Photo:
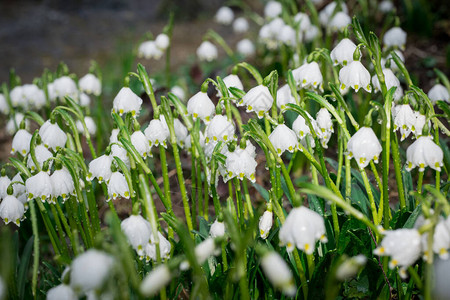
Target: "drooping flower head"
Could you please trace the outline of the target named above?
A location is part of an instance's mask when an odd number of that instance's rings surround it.
[[[294,79],[301,88],[311,88],[318,89],[316,88],[322,89],[323,77],[321,73],[319,65],[313,61],[313,62],[304,64],[298,68],[292,71]]]
[[[88,73],[79,80],[79,84],[80,90],[88,94],[92,94],[96,96],[98,96],[101,94],[102,90],[101,82],[100,81],[94,74]]]
[[[196,53],[200,61],[205,61],[210,62],[214,60],[218,57],[218,51],[216,46],[215,45],[208,41],[204,41],[197,49]]]
[[[271,108],[274,100],[269,90],[265,85],[259,85],[249,90],[239,103],[247,107],[247,112],[252,112],[252,111],[256,113],[258,118],[262,118],[267,111]]]
[[[45,147],[50,148],[54,150],[58,150],[60,148],[64,148],[67,140],[67,136],[65,132],[59,127],[57,123],[50,121],[52,120],[47,120],[41,127],[39,130],[39,134],[43,143]]]
[[[377,163],[382,149],[381,145],[372,128],[368,127],[361,127],[348,141],[347,146],[348,156],[350,160],[353,156],[357,163],[360,168],[365,168],[369,164],[372,159]]]
[[[142,103],[142,99],[135,94],[131,89],[127,87],[123,87],[119,92],[114,99],[113,104],[113,112],[117,113],[120,115],[130,112],[134,117],[139,115]]]
[[[206,122],[210,122],[211,118],[215,111],[215,107],[213,103],[206,93],[200,91],[189,99],[187,105],[187,111],[188,115],[192,115],[194,119],[200,118]]]
[[[337,44],[335,48],[331,51],[330,56],[335,66],[339,64],[343,66],[345,66],[349,63],[353,61],[353,56],[355,49],[356,51],[356,46],[350,39],[346,38],[344,38]]]
[[[339,72],[339,80],[341,83],[341,88],[340,86],[341,92],[345,90],[349,87],[353,88],[357,93],[360,88],[362,88],[370,93],[371,92],[371,88],[370,84],[371,78],[369,71],[365,68],[361,62],[354,60],[347,65],[343,67]]]
[[[406,170],[409,171],[415,167],[419,167],[419,171],[423,172],[427,166],[437,171],[441,171],[441,166],[443,166],[443,152],[441,148],[433,142],[432,136],[420,136],[416,141],[407,148],[406,157],[407,155]]]
[[[279,124],[273,131],[270,135],[269,139],[272,144],[280,157],[286,150],[292,153],[296,149],[298,148],[298,140],[295,132],[288,127],[284,124]]]

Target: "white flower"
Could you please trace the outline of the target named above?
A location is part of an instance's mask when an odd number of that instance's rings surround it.
[[[395,109],[394,124],[394,131],[396,131],[400,128],[401,137],[401,141],[408,137],[411,132],[411,130],[416,120],[415,114],[411,108],[408,104],[402,104],[404,105],[399,105],[395,106],[394,111]]]
[[[115,144],[111,146],[111,157],[113,157],[115,156],[122,160],[122,162],[128,167],[126,168],[130,168],[130,160],[128,156],[128,153],[126,149],[120,145]]]
[[[101,82],[100,81],[94,74],[88,73],[79,80],[79,84],[80,90],[88,94],[95,94],[93,95],[98,96],[101,94],[102,90]]]
[[[284,124],[279,124],[273,131],[269,136],[270,141],[274,147],[278,155],[281,156],[286,150],[292,153],[296,149],[298,148],[298,140],[296,135],[294,131],[289,128]]]
[[[30,200],[34,198],[39,198],[43,201],[51,197],[53,189],[52,188],[52,182],[48,173],[44,171],[40,171],[40,172],[33,176],[28,178],[25,182],[26,191],[28,195],[28,199]]]
[[[1,176],[0,177],[0,199],[2,199],[6,197],[7,195],[7,190],[11,182],[11,181],[8,176],[4,175],[3,175]]]
[[[245,177],[252,182],[255,182],[255,174],[257,163],[254,157],[250,153],[250,152],[245,149],[238,148],[233,152],[228,153],[225,164],[225,168],[227,172],[226,180],[230,179],[234,177],[238,177],[241,181]]]
[[[228,89],[231,87],[237,88],[241,90],[244,90],[243,84],[238,76],[234,74],[231,74],[223,78],[223,81]]]
[[[63,167],[63,168],[54,171],[50,177],[52,186],[52,199],[55,204],[57,196],[61,196],[64,201],[70,197],[70,195],[74,194],[74,190],[75,190],[73,178],[67,168]]]
[[[10,97],[11,103],[13,107],[23,107],[25,108],[28,104],[23,92],[23,86],[16,86],[11,90],[9,95]]]
[[[280,245],[286,245],[289,252],[293,251],[295,246],[299,249],[304,251],[307,254],[312,254],[314,251],[316,242],[319,240],[323,242],[327,242],[325,234],[326,233],[324,220],[319,214],[303,206],[292,209],[281,228],[279,233]]]
[[[232,25],[235,33],[243,33],[247,32],[249,28],[249,24],[247,20],[245,18],[241,17],[237,18],[236,18]]]
[[[130,192],[129,187],[124,175],[122,173],[118,172],[112,172],[111,176],[107,185],[108,187],[108,193],[109,199],[107,199],[107,201],[118,198],[119,196],[125,198],[129,199],[130,195]]]
[[[295,97],[292,95],[290,87],[287,83],[286,85],[277,90],[277,96],[276,100],[277,106],[282,112],[286,109],[286,105],[290,103],[295,105]]]
[[[344,38],[337,44],[335,48],[331,51],[330,56],[335,66],[336,65],[340,64],[345,67],[348,63],[353,61],[353,54],[357,47],[356,46],[350,39],[346,38]]]
[[[87,115],[84,119],[85,124],[90,135],[95,135],[97,128],[95,122],[92,117],[88,116]],[[84,132],[84,128],[82,123],[79,119],[78,121],[77,119],[76,124],[78,132],[83,134]]]
[[[305,32],[303,37],[305,42],[310,42],[312,41],[319,36],[319,30],[317,26],[311,25],[307,31]]]
[[[216,46],[210,42],[208,41],[204,41],[197,49],[196,53],[200,61],[206,61],[210,62],[214,60],[218,57],[218,51]]]
[[[298,115],[298,116],[294,122],[293,121],[292,128],[293,130],[297,135],[299,139],[303,140],[308,134],[311,135],[310,127],[307,125],[305,119],[300,115]],[[306,112],[313,127],[315,133],[317,134],[319,133],[319,129],[317,127],[316,121]]]
[[[155,58],[153,59],[159,60],[163,54],[162,50],[158,47],[155,41],[146,41],[142,43],[141,43],[138,49],[138,57],[148,59]]]
[[[317,88],[322,89],[323,77],[321,73],[319,65],[315,61],[310,63],[306,63],[294,70],[292,72],[294,79],[301,88],[312,88],[316,89]]]
[[[26,84],[22,86],[23,97],[27,100],[25,100],[29,106],[39,109],[43,107],[44,106],[46,102],[45,93],[34,84]]]
[[[391,51],[386,58],[387,59],[381,58],[381,65],[387,67],[388,61],[390,66],[390,68],[394,71],[398,71],[399,69],[392,57],[392,52],[395,52],[399,58],[401,60],[399,61],[405,62],[405,58],[401,51],[397,49],[395,49]]]
[[[388,13],[394,10],[395,8],[392,2],[388,0],[385,0],[380,2],[378,8],[381,12],[386,13]]]
[[[319,15],[319,19],[321,24],[326,27],[332,17],[334,12],[336,8],[337,3],[333,1],[334,2],[331,2],[320,11]],[[340,3],[340,4],[342,11],[343,12],[347,14],[348,14],[348,9],[345,3],[341,2]],[[339,12],[339,10],[336,11]]]
[[[142,132],[138,130],[133,133],[130,138],[132,144],[140,155],[146,159],[147,155],[151,155],[151,148],[149,144],[149,142],[147,138]]]
[[[5,97],[3,94],[0,94],[0,112],[7,115],[8,113],[9,115],[9,106]]]
[[[72,289],[71,287],[65,284],[61,284],[57,286],[50,289],[47,293],[46,300],[77,300],[78,298],[76,294]]]
[[[116,128],[111,131],[110,139],[109,137],[110,144],[111,143],[117,143],[118,141],[118,135],[120,131],[118,128]]]
[[[142,99],[135,94],[131,89],[127,87],[123,87],[119,92],[114,99],[113,104],[113,112],[120,114],[118,115],[122,115],[125,113],[131,112],[132,116],[138,116],[141,108],[142,103]]]
[[[111,155],[103,155],[93,160],[89,163],[89,172],[87,176],[87,180],[91,181],[94,177],[98,179],[100,183],[104,181],[108,181],[110,178],[112,173],[111,168],[111,166],[113,158]]]
[[[263,270],[265,274],[268,278],[271,283],[277,288],[281,289],[283,293],[290,297],[294,297],[296,294],[297,288],[291,271],[286,263],[278,253],[274,251],[270,251],[270,252],[264,255],[261,260],[261,265]]]
[[[267,87],[263,85],[259,85],[249,90],[239,103],[245,105],[247,108],[247,112],[253,111],[257,114],[258,118],[262,118],[267,111],[271,108],[274,100]]]
[[[167,264],[163,264],[158,266],[154,269],[148,274],[146,276],[143,280],[140,286],[140,293],[145,297],[150,297],[155,295],[171,281],[171,274]]]
[[[45,147],[50,148],[54,150],[58,150],[60,148],[64,148],[66,143],[67,139],[66,133],[59,127],[57,123],[53,123],[48,119],[41,127],[39,130],[39,134],[43,143]]]
[[[7,195],[2,201],[0,204],[0,216],[7,225],[9,222],[13,222],[18,226],[20,226],[20,221],[23,219],[25,210],[23,205],[16,197],[11,195]]]
[[[308,31],[310,28],[311,24],[309,16],[307,14],[300,12],[294,16],[294,21],[298,27],[299,31],[304,32]]]
[[[439,221],[435,228],[433,239],[433,252],[439,255],[440,259],[448,259],[449,257],[448,249],[450,248],[450,217],[447,217],[447,219]],[[424,245],[424,249],[428,249],[428,234],[424,234],[423,237]]]
[[[362,267],[366,264],[367,260],[367,259],[364,255],[360,254],[345,260],[342,264],[340,264],[336,272],[336,278],[341,281],[344,281],[349,279],[355,276]]]
[[[278,33],[278,35],[276,35],[277,40],[287,45],[289,45],[294,46],[296,42],[296,37],[297,33],[296,33],[295,29],[288,25],[284,25]]]
[[[188,115],[192,115],[193,119],[199,118],[203,120],[208,123],[211,117],[215,112],[215,107],[213,103],[206,93],[200,91],[189,99],[187,105],[187,111]]]
[[[14,118],[10,118],[7,123],[6,128],[7,132],[11,135],[13,135],[16,131],[20,129],[21,128],[19,128],[22,121],[24,121],[25,125],[25,129],[29,128],[29,121],[28,119],[24,119],[24,115],[22,113],[16,112]]]
[[[42,167],[44,162],[50,158],[54,156],[53,155],[45,146],[41,145],[37,145],[35,148],[35,156],[38,163],[39,167]],[[27,161],[27,165],[33,172],[36,168],[36,167],[31,155],[29,155]]]
[[[148,126],[144,131],[144,133],[147,138],[149,142],[150,147],[154,146],[158,146],[161,145],[166,148],[167,146],[167,142],[166,142],[170,135],[170,133],[168,129],[163,122],[159,119],[155,119],[151,120]]]
[[[372,128],[368,127],[361,127],[348,141],[347,145],[348,157],[350,160],[353,156],[354,158],[360,168],[365,168],[369,164],[372,159],[377,163],[382,149],[381,145],[379,141]]]
[[[385,234],[386,234],[378,248],[373,251],[374,254],[380,256],[391,256],[391,260],[388,266],[392,269],[399,265],[403,269],[404,269],[413,264],[419,257],[421,253],[421,237],[419,233],[416,229],[399,229],[391,231],[386,231]]]
[[[158,48],[162,50],[166,50],[169,47],[170,41],[169,37],[164,33],[162,33],[158,35],[155,40],[155,43]]]
[[[188,131],[185,125],[178,119],[174,119],[174,129],[177,140],[178,145],[181,147],[185,146],[184,145],[184,142],[186,138],[188,135]]]
[[[369,72],[363,65],[360,61],[351,61],[348,65],[343,67],[339,73],[339,80],[341,83],[341,91],[346,89],[348,87],[352,87],[357,93],[360,88],[364,88],[367,92],[371,92],[371,88],[370,83],[371,77]]]
[[[248,39],[241,39],[236,45],[237,52],[241,54],[245,57],[251,56],[254,55],[255,51],[255,47],[253,43],[253,42]]]
[[[236,139],[235,132],[235,125],[229,121],[228,121],[226,116],[221,115],[217,115],[213,117],[213,118],[206,128],[206,143],[209,143],[211,141],[222,141],[227,142]]]
[[[22,184],[16,183],[12,185],[13,189],[13,195],[19,198],[19,196],[26,193],[26,190],[23,179],[22,178],[20,175],[20,173],[17,173],[13,178],[11,181],[12,182],[20,182],[24,184]]]
[[[449,92],[448,91],[446,87],[440,84],[437,84],[433,86],[428,93],[428,96],[430,100],[434,103],[437,101],[441,100],[444,101],[449,102],[450,98]]]
[[[217,253],[217,247],[213,238],[209,237],[195,247],[195,254],[198,262],[201,266],[210,256],[218,254]]]
[[[411,128],[411,131],[415,134],[416,138],[422,135],[423,127],[425,126],[426,120],[426,116],[417,111],[414,111],[415,116],[416,118],[414,124]],[[428,120],[428,125],[431,126],[431,122],[429,121]]]
[[[433,142],[432,136],[420,136],[416,141],[407,148],[406,157],[407,155],[406,170],[409,171],[415,167],[419,167],[419,171],[423,172],[427,166],[437,171],[441,171],[441,166],[443,166],[443,152],[441,148]]]
[[[351,19],[349,15],[347,13],[343,12],[337,12],[328,23],[328,28],[335,32],[338,31],[343,31],[350,23],[351,25]]]
[[[11,154],[13,154],[17,152],[24,156],[29,152],[30,148],[30,144],[32,136],[29,132],[24,129],[19,129],[15,135],[12,141],[12,147]]]
[[[225,235],[225,224],[222,222],[217,221],[219,220],[215,220],[215,222],[211,225],[209,233],[212,238],[221,237]]]
[[[273,215],[272,211],[270,211],[266,210],[260,218],[259,223],[259,225],[260,235],[262,239],[266,239],[268,236],[272,227],[273,221]]]
[[[400,88],[399,90],[400,85],[400,81],[398,79],[394,74],[391,69],[385,69],[387,68],[383,69],[383,73],[385,78],[385,82],[387,90],[395,86],[397,88],[395,93],[402,92]],[[379,80],[377,75],[372,76],[372,82],[375,92],[377,92],[381,90],[381,88]],[[394,94],[394,98],[396,98],[395,96]]]
[[[433,299],[440,300],[448,300],[448,296],[450,295],[450,286],[448,280],[450,276],[450,260],[444,260],[439,258],[435,258],[433,266],[433,283],[432,294]]]
[[[233,10],[231,8],[224,6],[220,8],[219,9],[216,14],[215,17],[216,22],[217,22],[224,25],[229,25],[232,23],[234,16]]]
[[[70,273],[70,286],[79,294],[100,289],[109,276],[115,260],[110,255],[95,249],[90,249],[81,254],[72,261]]]
[[[146,220],[140,215],[132,215],[121,222],[121,228],[125,235],[126,235],[129,242],[131,246],[135,249],[139,256],[144,256],[144,247],[149,243],[151,234],[151,228],[150,223]]]
[[[330,139],[332,134],[334,131],[331,116],[327,109],[323,108],[321,108],[317,114],[316,117],[316,122],[318,129],[316,133],[320,139],[323,147],[326,148],[328,147],[327,144]]]
[[[56,97],[62,99],[66,96],[68,96],[72,98],[72,99],[76,99],[78,95],[78,89],[74,80],[71,78],[67,76],[63,76],[54,80],[53,85],[54,92]]]
[[[184,102],[186,97],[186,95],[184,89],[180,86],[176,85],[171,88],[170,92],[180,99],[180,100]]]
[[[184,146],[186,149],[190,149],[192,145],[191,144],[191,136],[189,133],[184,140]],[[205,137],[203,133],[203,132],[200,131],[199,134],[199,144],[201,148],[205,147]]]
[[[147,263],[151,260],[153,261],[157,261],[156,248],[156,242],[153,234],[151,233],[150,237],[150,241],[144,248],[144,253],[146,261]],[[160,254],[161,258],[166,259],[170,258],[171,245],[169,241],[159,232],[158,231],[159,244]]]
[[[399,48],[403,50],[405,49],[406,40],[407,36],[406,32],[404,31],[399,27],[393,27],[386,32],[383,38],[384,48],[395,47]]]
[[[268,1],[264,9],[264,14],[266,18],[274,18],[278,16],[282,13],[282,4],[276,1]]]
[[[85,107],[89,107],[90,103],[91,103],[91,99],[90,98],[87,94],[83,93],[80,93],[79,98],[79,102],[80,106]]]

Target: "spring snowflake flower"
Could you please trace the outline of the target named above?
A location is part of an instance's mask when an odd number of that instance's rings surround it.
[[[52,186],[52,182],[49,175],[46,171],[41,171],[35,175],[28,178],[25,182],[26,191],[29,199],[30,200],[34,198],[39,198],[43,201],[51,197],[53,191]]]
[[[218,58],[218,51],[216,46],[210,42],[208,41],[204,41],[197,49],[196,53],[200,61],[205,61],[210,62]]]
[[[277,98],[276,103],[277,101],[277,107],[282,111],[284,111],[286,109],[286,105],[290,103],[292,104],[296,104],[295,99],[291,92],[291,90],[288,84],[287,84],[277,90]]]
[[[67,76],[63,76],[54,80],[53,85],[53,89],[56,97],[62,99],[66,96],[76,99],[78,95],[78,89],[74,80],[71,78]]]
[[[321,108],[317,114],[316,117],[316,123],[319,130],[316,133],[321,141],[323,147],[326,148],[328,147],[327,144],[330,139],[332,134],[334,131],[331,116],[331,115],[326,108]]]
[[[11,103],[13,107],[26,107],[28,103],[27,102],[23,92],[23,87],[21,86],[16,86],[11,90],[9,95],[11,100]]]
[[[232,22],[234,18],[234,14],[232,9],[224,6],[220,8],[219,9],[216,14],[215,17],[216,22],[225,25],[230,25]]]
[[[355,276],[356,276],[359,271],[366,264],[367,260],[367,259],[364,255],[360,254],[345,260],[342,264],[341,263],[336,271],[336,278],[341,281],[344,281],[350,279]]]
[[[417,111],[414,112],[416,118],[414,124],[411,128],[411,130],[415,135],[416,138],[422,135],[423,127],[425,126],[426,120],[426,116]],[[431,122],[429,121],[428,120],[428,125],[431,126]]]
[[[236,139],[235,132],[235,126],[232,122],[228,121],[227,117],[222,115],[216,115],[211,121],[208,125],[206,129],[206,144],[213,140],[214,142],[219,141],[227,142]]]
[[[350,16],[346,13],[341,11],[342,12],[337,12],[328,23],[328,28],[335,32],[338,31],[343,31],[350,23],[351,25],[351,20]]]
[[[249,24],[247,20],[245,18],[241,17],[238,18],[237,17],[233,23],[233,31],[236,33],[243,33],[247,32],[249,28]]]
[[[307,14],[300,12],[294,16],[294,23],[298,26],[298,30],[301,32],[305,32],[310,28],[311,24],[311,22],[309,17]]]
[[[121,197],[128,199],[129,199],[130,195],[130,192],[129,187],[124,175],[122,173],[118,172],[112,172],[111,176],[107,185],[108,187],[108,193],[109,199],[107,199],[107,201]]]
[[[158,60],[162,57],[163,53],[163,52],[157,45],[155,41],[146,41],[142,43],[141,43],[138,49],[138,57],[148,59],[154,58],[154,59]]]
[[[151,297],[155,295],[171,281],[171,274],[170,270],[166,264],[162,264],[153,269],[150,273],[146,275],[141,284],[139,289],[141,294],[145,297]]]
[[[108,278],[110,276],[111,270],[114,264],[114,258],[108,254],[98,250],[90,249],[81,254],[72,261],[70,272],[70,285],[74,291],[80,294],[84,294],[90,291],[95,291],[100,289]]]
[[[324,219],[317,213],[305,207],[301,206],[292,209],[281,228],[279,233],[280,245],[287,245],[287,251],[292,252],[295,246],[307,254],[312,254],[314,251],[316,242],[319,240],[324,243],[327,242]]]
[[[167,142],[166,142],[170,135],[170,133],[167,127],[163,123],[160,119],[154,119],[150,121],[149,125],[144,131],[144,133],[147,138],[149,142],[150,147],[162,145],[165,148],[167,148]]]
[[[214,255],[218,255],[217,246],[213,238],[209,237],[195,247],[195,254],[198,262],[201,266],[210,256]]]
[[[12,147],[11,154],[13,154],[17,152],[24,156],[29,152],[30,148],[30,144],[32,136],[29,132],[24,129],[19,129],[21,130],[18,130],[14,137],[12,141]]]
[[[379,141],[372,128],[368,127],[361,127],[348,141],[347,145],[347,149],[348,153],[347,155],[349,159],[354,158],[360,168],[365,168],[369,164],[372,159],[377,163],[381,152],[382,151],[382,147]]]
[[[144,247],[149,243],[151,234],[151,228],[150,223],[146,220],[140,215],[132,215],[121,222],[121,228],[128,240],[130,244],[133,247],[140,257],[144,255]]]
[[[402,50],[405,50],[405,47],[407,35],[405,31],[404,31],[399,27],[393,27],[386,32],[383,38],[384,48],[386,49],[390,47],[399,48]]]
[[[446,261],[449,257],[448,249],[450,248],[450,217],[447,217],[447,219],[441,219],[436,226],[434,231],[433,240],[432,251],[440,256],[439,258]],[[424,251],[424,259],[429,260],[430,251],[428,247],[428,233],[424,233],[422,236],[422,247]]]
[[[16,197],[11,195],[7,195],[2,201],[0,204],[0,216],[3,220],[6,225],[11,222],[13,222],[18,226],[20,226],[20,222],[24,217],[24,213],[25,211],[24,206]]]
[[[247,107],[246,112],[254,112],[257,114],[258,118],[262,118],[267,111],[271,108],[274,100],[267,87],[263,85],[259,85],[247,91],[247,93],[238,104],[240,105],[244,105]]]
[[[145,135],[140,131],[136,131],[131,135],[130,139],[132,144],[140,155],[144,158],[145,158],[149,155],[151,155],[151,148],[149,144],[149,141]]]
[[[184,146],[186,149],[190,149],[192,147],[191,138],[191,134],[189,134],[184,140]],[[203,133],[203,132],[200,131],[199,134],[199,143],[200,147],[204,148],[205,146],[205,141],[206,139]]]
[[[294,131],[289,128],[284,124],[279,124],[273,131],[270,135],[269,139],[272,144],[280,157],[286,150],[292,153],[296,149],[298,148],[298,140],[296,135]]]
[[[402,104],[404,105],[399,105],[395,106],[394,111],[395,109],[394,124],[394,131],[396,131],[400,128],[401,137],[401,141],[408,137],[411,132],[411,130],[416,120],[416,116],[415,116],[414,112],[408,104]]]
[[[236,44],[236,48],[237,52],[241,54],[245,57],[249,57],[254,55],[256,50],[254,45],[253,42],[248,39],[242,39]]]
[[[162,50],[166,50],[169,46],[170,42],[169,36],[164,33],[162,33],[158,35],[155,40],[155,43],[158,48]]]
[[[353,54],[357,47],[356,46],[350,39],[346,38],[344,38],[337,44],[335,48],[331,51],[330,56],[335,66],[339,64],[345,67],[348,63],[353,61]]]
[[[200,91],[189,99],[187,105],[187,111],[188,115],[193,115],[191,116],[195,119],[199,118],[208,123],[211,117],[215,112],[215,107],[213,103],[206,93]]]
[[[67,200],[70,196],[74,194],[75,188],[73,179],[70,173],[67,168],[63,167],[63,168],[54,171],[50,177],[52,185],[52,196],[51,198],[53,203],[56,203],[57,196],[58,198],[60,195],[63,201]]]
[[[86,94],[84,93],[80,93],[79,98],[79,105],[83,107],[89,107],[90,105],[91,101],[90,97]]]
[[[2,173],[3,173],[0,177],[0,199],[2,199],[6,197],[7,195],[7,190],[11,182],[11,181],[8,176],[5,175],[3,169]]]
[[[360,61],[351,61],[348,65],[343,67],[339,73],[339,80],[341,83],[341,91],[345,90],[348,87],[352,87],[357,93],[360,88],[366,89],[365,90],[370,93],[371,91],[371,87],[370,85],[371,77],[369,72],[363,65]]]
[[[144,254],[146,261],[146,262],[153,261],[157,261],[156,248],[156,242],[153,234],[151,232],[150,241],[144,248]],[[159,232],[158,231],[159,246],[160,254],[161,258],[166,259],[170,258],[171,245],[169,241]]]
[[[397,93],[402,90],[399,89],[400,85],[400,81],[398,79],[394,74],[391,69],[385,69],[387,68],[383,69],[383,73],[385,78],[385,82],[387,89],[388,90],[393,87],[397,87],[397,89],[395,93]],[[375,92],[377,92],[381,90],[381,88],[379,80],[376,74],[372,78],[372,82]],[[399,98],[395,96],[394,94],[394,98]]]
[[[0,94],[0,112],[6,115],[8,115],[10,110],[9,105],[4,95],[2,94]]]
[[[315,62],[307,63],[292,71],[294,79],[301,88],[312,88],[316,89],[318,88],[322,91],[323,77],[320,70],[320,68],[316,61]]]
[[[222,222],[217,221],[219,220],[215,220],[215,222],[211,225],[209,233],[212,238],[221,237],[225,235],[225,224]]]
[[[94,74],[88,73],[79,80],[79,84],[80,90],[88,94],[92,94],[96,96],[98,96],[101,94],[102,90],[101,82],[100,81]]]
[[[176,85],[171,88],[170,92],[180,99],[183,103],[185,101],[186,95],[185,91],[184,90],[181,86]]]
[[[443,166],[443,152],[441,148],[433,142],[432,136],[421,136],[407,148],[406,157],[407,155],[406,170],[409,171],[416,167],[419,167],[419,171],[423,172],[427,166],[437,171],[441,171],[441,166]]]
[[[318,27],[313,25],[311,25],[309,29],[305,32],[303,38],[305,42],[311,42],[318,37],[320,33]]]
[[[113,112],[117,113],[121,116],[125,113],[131,112],[132,116],[138,116],[141,108],[142,103],[142,99],[135,94],[131,89],[127,87],[123,87],[119,92],[114,99],[113,104]]]
[[[72,289],[71,287],[65,284],[61,284],[59,285],[54,287],[50,289],[47,293],[46,300],[62,300],[60,299],[69,300],[77,300],[78,298],[76,294]]]
[[[266,18],[274,18],[278,16],[282,13],[282,5],[280,2],[274,1],[268,1],[264,9],[264,14]]]
[[[333,16],[333,14],[336,8],[337,3],[333,1],[334,2],[331,2],[322,9],[319,14],[319,18],[321,25],[325,26],[326,27],[330,20]],[[341,11],[347,14],[348,14],[348,9],[345,3],[341,2],[340,5]],[[340,11],[338,9],[338,11],[336,13]]]
[[[91,135],[95,135],[97,130],[97,127],[93,118],[89,116],[86,116],[84,119],[88,132]],[[84,128],[82,122],[79,120],[77,120],[76,124],[78,132],[83,134],[84,132]]]
[[[109,140],[110,143],[118,143],[118,135],[120,131],[118,128],[114,128],[111,132],[111,134]]]
[[[105,181],[107,182],[110,178],[112,173],[111,169],[111,165],[113,160],[113,156],[105,154],[93,160],[89,163],[89,172],[86,179],[89,181],[93,181],[93,177],[98,179],[100,183],[104,181]]]
[[[8,134],[12,135],[17,132],[20,128],[19,128],[22,121],[24,121],[25,125],[25,129],[28,129],[29,127],[29,121],[28,119],[24,119],[24,115],[22,113],[16,112],[14,118],[10,118],[8,121],[6,125],[6,130],[8,133]]]
[[[286,263],[278,253],[274,251],[270,251],[262,257],[261,261],[261,265],[265,275],[267,276],[269,280],[275,287],[280,289],[283,293],[289,297],[293,297],[296,295],[297,289],[293,276],[291,271]]]
[[[54,150],[58,150],[60,148],[64,148],[66,143],[67,139],[66,133],[59,127],[57,123],[52,122],[51,120],[47,120],[41,127],[39,130],[39,134],[43,143],[45,147],[50,148]]]
[[[21,183],[16,183],[12,185],[13,187],[13,195],[19,198],[19,196],[26,193],[25,183],[20,175],[20,173],[17,173],[13,178],[11,181],[12,182],[19,182]]]
[[[296,37],[297,33],[296,33],[295,29],[288,25],[284,25],[281,29],[281,30],[277,36],[278,41],[279,41],[287,45],[294,46],[296,42]]]
[[[272,227],[273,221],[273,215],[272,211],[270,211],[266,210],[260,218],[259,223],[259,227],[260,235],[262,239],[266,239],[268,236]]]
[[[40,89],[34,84],[26,84],[22,86],[23,98],[24,96],[26,103],[27,101],[27,106],[34,107],[32,108],[38,109],[42,108],[45,105],[46,101],[45,95],[44,91]]]
[[[42,167],[44,162],[52,157],[53,157],[53,155],[45,146],[41,145],[37,145],[35,148],[35,156],[38,163],[39,167]],[[36,167],[31,155],[29,155],[27,161],[27,166],[32,170],[30,171],[35,171]]]
[[[240,79],[237,75],[233,74],[230,74],[222,79],[225,85],[228,89],[231,87],[237,88],[241,90],[245,89],[244,88],[242,83]],[[222,95],[219,89],[218,92],[217,96],[221,99]]]
[[[373,251],[375,255],[382,256],[392,256],[388,266],[392,269],[397,266],[401,267],[400,274],[402,277],[405,273],[405,269],[413,264],[419,257],[421,253],[421,237],[419,233],[416,229],[399,229],[391,231],[386,231],[385,234],[386,234],[378,248]]]
[[[232,152],[228,153],[225,164],[225,169],[227,170],[227,174],[224,179],[227,181],[232,178],[237,177],[243,181],[244,177],[254,183],[256,178],[255,174],[257,163],[255,159],[249,152],[244,149],[239,148]]]
[[[391,2],[393,1],[385,0],[380,2],[378,7],[379,11],[383,12],[384,13],[388,13],[394,10],[395,8],[393,3]]]
[[[308,134],[311,135],[310,127],[307,125],[305,120],[300,114],[293,123],[292,126],[293,131],[295,132],[300,140],[303,140]],[[312,123],[313,129],[316,134],[320,132],[318,128],[315,120],[307,113],[308,116],[311,123]]]
[[[115,144],[111,146],[111,157],[113,157],[115,156],[122,160],[122,162],[126,165],[129,170],[130,166],[130,159],[129,159],[127,150],[122,146],[120,145]]]
[[[437,101],[441,100],[442,101],[450,102],[450,97],[449,92],[446,87],[440,84],[437,84],[433,86],[428,93],[428,96],[430,100],[434,103]]]

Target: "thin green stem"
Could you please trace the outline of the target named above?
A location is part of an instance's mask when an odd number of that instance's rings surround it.
[[[33,234],[34,238],[33,242],[34,246],[33,255],[33,265],[32,286],[32,293],[35,298],[36,296],[36,291],[38,274],[39,260],[39,233],[38,229],[37,220],[36,210],[34,205],[34,201],[33,200],[29,202],[29,204],[31,217]]]
[[[379,225],[376,205],[372,191],[369,181],[369,180],[365,171],[364,168],[360,168],[360,172],[362,176],[366,190],[369,200],[371,207],[373,221],[375,225]]]
[[[406,200],[405,193],[402,176],[402,169],[400,159],[399,148],[397,136],[398,135],[394,134],[393,133],[391,143],[392,141],[392,156],[394,165],[395,173],[396,180],[399,197],[400,207],[402,209],[406,207]]]

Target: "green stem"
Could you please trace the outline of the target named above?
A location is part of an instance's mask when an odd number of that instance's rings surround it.
[[[372,215],[374,224],[377,225],[379,224],[377,214],[377,210],[376,205],[372,191],[369,181],[369,180],[365,171],[364,168],[360,168],[360,172],[362,176],[366,190],[369,200],[371,207]]]
[[[58,214],[59,214],[61,221],[72,245],[72,249],[74,253],[74,256],[77,256],[78,254],[77,250],[75,246],[76,245],[71,228],[67,222],[66,218],[58,202],[57,201],[55,205]]]
[[[305,271],[303,266],[297,249],[294,249],[293,254],[295,263],[296,263],[297,268],[299,275],[303,293],[304,299],[308,299],[308,281],[306,278]]]
[[[402,169],[400,159],[399,148],[397,136],[398,135],[394,134],[393,133],[391,143],[392,141],[392,156],[394,165],[395,173],[396,180],[399,197],[400,207],[402,209],[406,207],[406,200],[404,187],[403,183],[402,174],[401,175]]]
[[[417,186],[417,192],[418,194],[422,194],[422,187],[423,183],[424,171],[419,171],[419,176]],[[418,204],[419,203],[416,203],[416,207]]]
[[[33,258],[33,265],[32,286],[32,293],[34,297],[36,297],[37,277],[38,277],[39,257],[39,234],[37,222],[36,210],[34,205],[34,201],[33,200],[29,202],[29,204],[31,217],[33,234],[34,238],[33,243],[34,243]]]
[[[56,226],[60,240],[62,247],[62,253],[67,257],[69,257],[69,252],[65,237],[63,228],[59,219],[58,214],[55,208],[55,205],[53,204],[48,205],[50,206],[56,225]]]
[[[166,211],[171,215],[173,215],[172,204],[170,190],[170,183],[168,173],[167,161],[166,156],[166,149],[161,145],[159,145],[162,174],[163,178],[164,192],[165,199],[169,209]],[[176,145],[176,143],[174,147],[178,147]]]
[[[251,200],[248,189],[247,180],[248,179],[244,178],[242,183],[243,185],[244,192],[244,196],[247,206],[248,211],[249,213],[250,219],[253,219],[254,217],[253,207],[251,201]]]

